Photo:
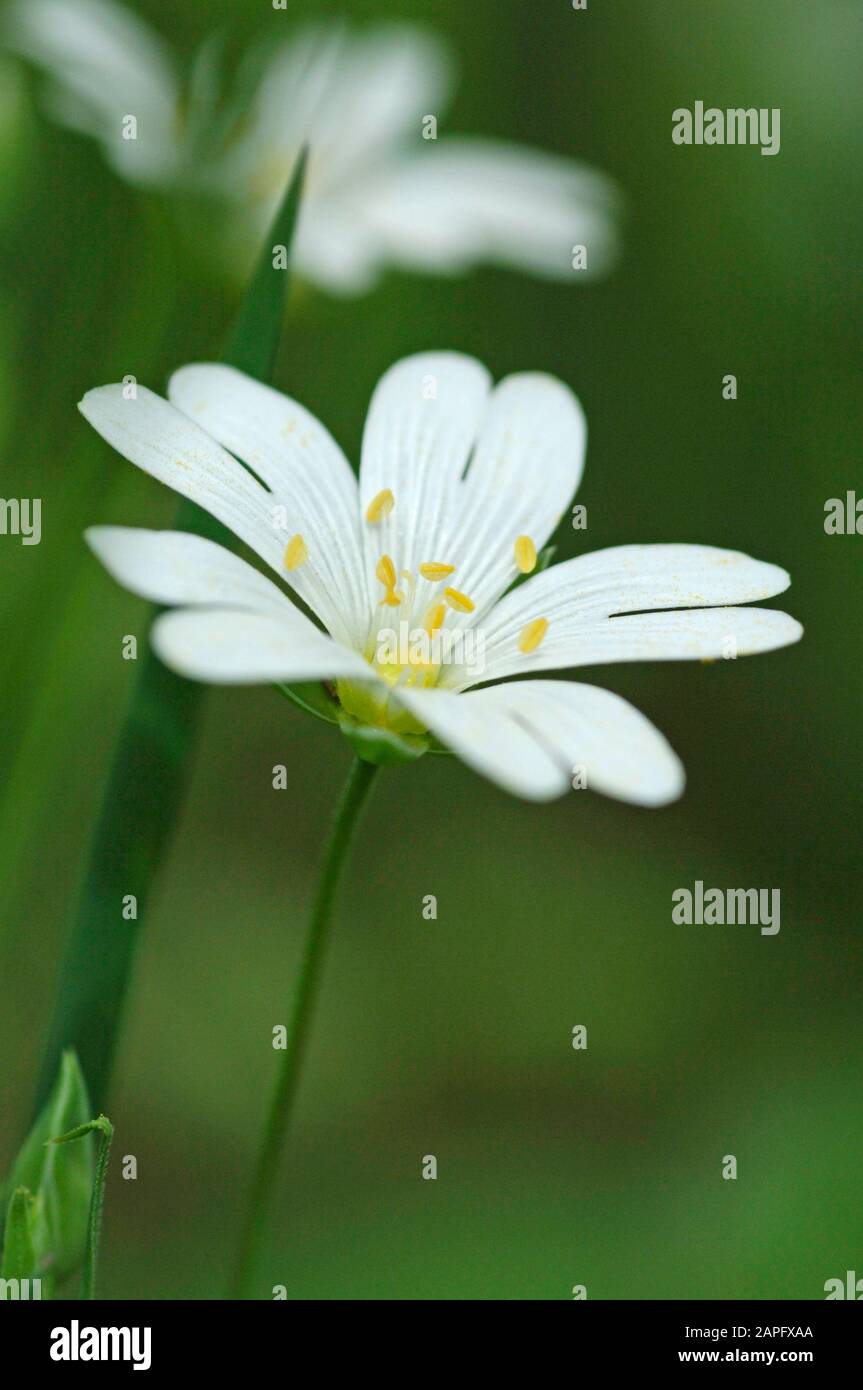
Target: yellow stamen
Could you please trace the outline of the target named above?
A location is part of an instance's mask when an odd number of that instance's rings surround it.
[[[407,601],[409,606],[412,604],[416,586],[416,583],[410,571],[406,569],[400,571],[400,576],[405,582],[405,592],[407,596]]]
[[[391,513],[395,504],[394,494],[388,487],[378,493],[372,500],[367,509],[366,519],[369,524],[376,524]]]
[[[523,654],[529,654],[535,651],[543,641],[547,633],[549,625],[547,618],[541,617],[533,620],[524,627],[519,638],[519,648]]]
[[[308,560],[308,547],[302,535],[298,533],[293,536],[286,548],[284,558],[284,566],[288,572],[296,570]]]
[[[464,613],[469,613],[474,611],[475,606],[472,600],[464,594],[452,588],[447,588],[444,592],[444,598],[448,604],[453,610]]]
[[[394,564],[391,558],[387,555],[383,555],[378,562],[376,569],[376,575],[378,579],[385,587],[392,588],[396,582],[396,572]]]
[[[516,539],[514,547],[516,565],[522,574],[529,574],[535,569],[537,561],[537,554],[535,545],[531,538],[526,535],[521,535]]]
[[[437,581],[445,578],[455,572],[455,566],[443,563],[435,562],[427,562],[420,565],[420,573],[423,578],[432,581]]]
[[[427,613],[424,626],[426,631],[430,636],[440,629],[444,621],[446,613],[446,606],[443,602],[431,606]]]
[[[396,571],[392,559],[387,555],[382,555],[376,567],[376,576],[385,588],[385,593],[380,602],[388,606],[399,606],[404,595],[395,589],[396,579]]]

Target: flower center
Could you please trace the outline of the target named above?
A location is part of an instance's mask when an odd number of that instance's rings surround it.
[[[448,583],[458,567],[444,559],[423,560],[415,573],[398,567],[384,547],[393,534],[385,522],[397,505],[393,490],[383,487],[367,504],[364,520],[369,527],[380,532],[380,552],[373,572],[380,587],[362,654],[378,682],[352,679],[337,682],[337,694],[346,714],[368,726],[384,728],[400,734],[422,734],[427,730],[397,703],[397,690],[434,688],[446,666],[464,667],[474,680],[482,679],[484,664],[484,636],[475,626],[459,624],[456,618],[476,612],[476,603],[470,595]],[[546,617],[535,617],[523,627],[517,639],[518,648],[525,656],[537,651],[550,626]],[[528,535],[515,537],[512,552],[516,569],[525,576],[533,571],[537,563],[536,545]]]

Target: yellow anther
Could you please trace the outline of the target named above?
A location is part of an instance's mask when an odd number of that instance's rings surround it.
[[[380,603],[390,606],[399,606],[403,598],[403,594],[395,588],[397,575],[393,561],[388,555],[382,555],[376,567],[376,576],[383,585],[386,591]]]
[[[472,600],[464,594],[452,588],[447,588],[444,592],[444,598],[451,609],[458,612],[469,613],[474,611],[475,606]]]
[[[396,572],[394,564],[391,558],[387,555],[383,555],[379,560],[376,569],[376,575],[378,579],[385,587],[392,588],[396,582]]]
[[[445,578],[455,572],[455,566],[443,563],[435,562],[427,562],[420,565],[420,573],[423,578],[432,581],[437,581]]]
[[[284,566],[288,572],[296,570],[308,560],[308,547],[302,535],[298,533],[294,535],[287,545],[284,556]]]
[[[367,509],[366,520],[371,524],[376,524],[391,513],[395,504],[394,494],[390,489],[386,488],[379,492],[372,500]]]
[[[543,641],[547,633],[549,625],[547,618],[542,617],[533,620],[524,627],[519,638],[519,648],[523,654],[529,654],[535,651]]]
[[[520,573],[529,574],[535,569],[537,561],[537,554],[535,545],[531,538],[526,535],[521,535],[516,539],[514,547],[515,561]]]
[[[446,605],[441,602],[430,607],[427,613],[424,626],[426,631],[430,636],[440,629],[444,621],[446,613]]]

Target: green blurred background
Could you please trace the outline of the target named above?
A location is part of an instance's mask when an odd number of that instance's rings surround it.
[[[575,14],[568,0],[385,0],[337,7],[362,22],[399,15],[435,24],[460,54],[461,84],[442,128],[514,138],[587,159],[616,178],[626,195],[625,254],[614,276],[591,287],[547,284],[491,268],[452,282],[391,273],[370,297],[343,301],[300,290],[291,305],[276,382],[324,419],[354,459],[372,385],[394,358],[422,348],[451,347],[478,354],[496,375],[534,367],[558,374],[581,394],[592,430],[584,486],[588,533],[562,533],[563,554],[627,542],[678,540],[732,546],[789,568],[794,584],[780,601],[807,629],[801,646],[735,663],[617,667],[585,673],[630,698],[664,730],[687,764],[689,789],[676,807],[646,812],[583,793],[546,808],[511,801],[450,759],[383,774],[356,845],[261,1278],[300,1299],[564,1299],[581,1282],[591,1298],[820,1298],[825,1280],[863,1267],[859,903],[861,538],[824,535],[824,501],[861,488],[860,308],[863,18],[857,1],[620,0]],[[94,144],[45,122],[30,72],[4,58],[0,107],[0,407],[5,494],[43,498],[42,545],[0,540],[4,807],[1,816],[0,1170],[7,1168],[29,1110],[66,928],[112,744],[136,668],[117,659],[121,634],[146,631],[146,608],[110,581],[80,541],[89,522],[170,525],[175,499],[110,452],[74,410],[85,389],[132,373],[157,390],[180,362],[217,355],[237,300],[179,241],[166,199],[122,186]],[[270,1029],[283,1018],[322,835],[350,756],[342,739],[266,690],[211,690],[181,822],[151,904],[109,1112],[116,1125],[100,1291],[107,1297],[220,1297],[237,1232],[245,1187],[276,1060]],[[782,108],[782,152],[673,146],[670,112],[695,103]],[[782,930],[671,925],[671,892],[694,883],[781,888]],[[133,6],[189,55],[218,21],[236,19],[240,36],[293,22],[263,0],[141,0]],[[118,1177],[123,1154],[138,1156],[138,1181]],[[271,767],[284,762],[291,789],[272,791]],[[738,375],[739,400],[722,400],[721,378]],[[438,1181],[421,1180],[424,1154],[438,1156]],[[738,1181],[721,1180],[723,1155],[738,1157]],[[424,894],[438,895],[438,921],[421,918]],[[570,1047],[577,1023],[588,1026],[587,1051]]]

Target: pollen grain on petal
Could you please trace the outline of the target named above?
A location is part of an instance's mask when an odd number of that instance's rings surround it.
[[[530,621],[523,629],[519,638],[519,648],[522,653],[529,654],[536,651],[546,636],[549,625],[547,618],[541,617]]]
[[[290,572],[295,571],[308,560],[308,548],[304,538],[301,534],[297,533],[292,537],[287,546],[284,555],[284,565],[286,570]]]
[[[435,582],[445,578],[455,572],[455,566],[449,564],[438,562],[425,562],[420,565],[420,573],[423,578]]]
[[[465,613],[470,613],[474,611],[475,605],[473,601],[466,595],[452,588],[447,588],[444,592],[444,598],[451,609],[458,612]]]
[[[524,574],[529,574],[535,569],[537,562],[537,554],[535,545],[532,539],[526,535],[521,535],[516,539],[514,547],[515,562],[520,572]]]
[[[388,487],[378,492],[369,505],[366,512],[366,519],[369,524],[376,524],[390,514],[395,504],[394,494]]]

